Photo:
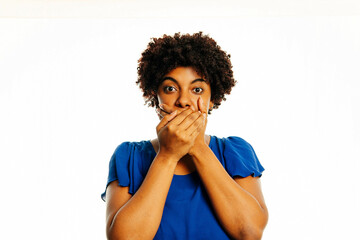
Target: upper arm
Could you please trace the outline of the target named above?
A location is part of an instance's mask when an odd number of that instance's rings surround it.
[[[241,178],[243,177],[235,177],[234,179],[239,185],[256,199],[264,211],[264,212],[266,215],[267,218],[268,216],[268,211],[265,202],[262,192],[261,187],[261,182],[259,177],[255,177],[249,176],[247,177]]]
[[[106,203],[107,201],[106,210],[106,229],[108,233],[108,231],[112,223],[114,217],[120,208],[127,203],[132,196],[128,191],[129,191],[129,187],[125,187],[119,186],[119,184],[118,180],[115,181],[111,182],[108,186],[106,192]]]

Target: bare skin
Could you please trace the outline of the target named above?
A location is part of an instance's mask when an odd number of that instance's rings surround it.
[[[172,179],[174,174],[182,175],[197,171],[206,189],[219,221],[230,236],[235,239],[260,239],[267,222],[268,214],[262,193],[259,178],[250,177],[242,178],[231,178],[208,146],[211,138],[205,134],[208,108],[212,106],[210,85],[205,81],[200,81],[201,77],[190,67],[178,67],[167,74],[158,91],[158,97],[161,108],[158,113],[162,118],[156,129],[158,137],[151,141],[157,154],[141,186],[134,195],[128,193],[129,188],[118,186],[118,181],[112,182],[107,189],[107,210],[106,217],[108,239],[153,239],[160,224],[163,210]]]

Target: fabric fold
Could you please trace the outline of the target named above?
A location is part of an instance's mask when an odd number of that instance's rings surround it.
[[[106,190],[109,184],[114,181],[118,180],[120,186],[129,187],[129,193],[133,195],[137,190],[140,186],[142,182],[142,175],[140,171],[141,167],[141,155],[142,153],[138,146],[135,142],[122,142],[116,149],[110,160],[109,167],[109,172],[108,179],[105,191],[101,196],[101,197],[105,202],[106,198]]]

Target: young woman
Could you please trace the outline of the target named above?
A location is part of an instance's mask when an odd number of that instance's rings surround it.
[[[219,107],[226,94],[230,94],[231,88],[235,85],[230,58],[216,43],[212,38],[200,32],[192,35],[167,35],[151,41],[139,61],[137,81],[149,106],[155,107],[160,120],[156,128],[157,138],[150,141],[124,142],[116,148],[109,165],[109,175],[106,190],[102,195],[103,200],[107,202],[106,221],[107,239],[260,239],[268,219],[268,214],[262,193],[259,179],[264,169],[261,165],[251,145],[239,137],[220,138],[205,134],[208,113]]]

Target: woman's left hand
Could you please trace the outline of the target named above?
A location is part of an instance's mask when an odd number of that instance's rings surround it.
[[[195,141],[193,146],[189,151],[189,155],[193,155],[194,152],[200,147],[206,146],[208,145],[205,140],[205,132],[207,124],[208,111],[206,107],[204,102],[200,96],[197,102],[198,111],[202,111],[201,112],[206,114],[205,123],[202,127],[201,131]]]

